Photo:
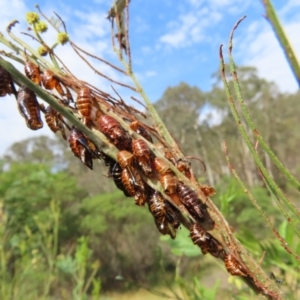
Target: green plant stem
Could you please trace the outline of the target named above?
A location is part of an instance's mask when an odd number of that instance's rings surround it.
[[[15,61],[20,63],[20,64],[24,65],[24,60],[16,56],[11,53],[8,53],[4,51],[0,51],[0,55],[2,55],[11,59]]]
[[[23,50],[11,42],[7,40],[1,32],[0,33],[0,42],[9,48],[14,51],[18,54],[23,54],[24,52]]]
[[[243,138],[247,145],[257,165],[261,171],[266,180],[272,189],[279,197],[276,197],[280,206],[282,209],[281,211],[289,222],[292,224],[298,236],[300,237],[300,233],[294,220],[290,218],[284,210],[281,200],[282,200],[295,216],[300,221],[300,215],[296,208],[287,198],[282,191],[277,185],[262,163],[249,138],[247,134],[245,129],[242,124],[230,92],[229,87],[224,76],[223,76],[223,81],[226,87],[226,91],[228,99],[231,98],[229,102],[232,112],[237,123],[239,129],[242,134]],[[245,105],[238,80],[235,64],[232,56],[233,42],[232,42],[234,30],[236,29],[238,25],[244,18],[243,18],[238,21],[233,30],[230,36],[229,41],[229,48],[228,46],[229,53],[230,67],[233,79],[234,86],[237,97],[242,109],[242,111],[247,123],[252,130],[257,139],[264,145],[264,149],[268,149],[267,153],[270,155],[270,158],[276,158],[277,163],[279,161],[276,157],[271,151],[262,138],[255,127],[250,117],[249,111]],[[277,164],[278,168],[285,174],[289,173],[282,164]],[[295,180],[297,188],[299,186],[296,179]]]
[[[277,186],[267,171],[259,158],[257,153],[254,148],[250,140],[244,127],[241,122],[239,115],[235,106],[229,86],[225,76],[224,65],[224,63],[223,58],[221,52],[221,48],[220,50],[221,60],[222,76],[227,96],[232,113],[236,122],[238,126],[238,128],[254,159],[257,165],[262,171],[263,174],[268,181],[273,190],[278,191],[279,189],[279,193],[283,194],[282,192]],[[286,219],[291,221],[291,225],[292,225],[295,231],[300,238],[300,233],[297,229],[297,225],[295,221],[293,219],[289,220],[291,219],[284,209],[282,205],[281,200],[277,198],[279,200],[278,202],[279,206],[278,204],[279,209]],[[269,182],[271,181],[272,183]]]
[[[84,286],[83,290],[83,294],[86,294],[93,281],[93,279],[94,279],[96,275],[98,270],[99,270],[100,266],[98,266],[94,268],[87,280]]]
[[[233,82],[237,97],[241,106],[243,114],[248,125],[251,129],[255,135],[255,136],[259,142],[261,147],[265,150],[271,159],[278,168],[295,187],[299,190],[300,190],[300,183],[284,166],[275,154],[268,146],[261,135],[260,135],[258,131],[255,127],[248,110],[243,100],[240,87],[239,85],[238,78],[235,65],[232,54],[232,40],[230,40],[229,45],[229,53],[230,69],[233,76]]]
[[[230,170],[244,191],[249,197],[249,198],[255,207],[260,213],[266,222],[268,226],[273,232],[275,236],[279,240],[281,244],[287,252],[292,254],[296,260],[300,261],[300,256],[295,253],[288,245],[284,238],[279,234],[270,220],[256,200],[252,194],[248,189],[243,182],[230,162],[230,161],[225,142],[224,141],[224,146],[226,155],[226,159]]]
[[[39,61],[43,63],[45,67],[51,69],[51,66],[47,60],[45,59],[40,55],[32,48],[17,37],[9,30],[8,29],[8,33],[12,39],[22,46],[22,47],[30,52],[35,57],[39,59]],[[22,52],[24,52],[23,50]]]
[[[294,74],[296,80],[300,88],[300,67],[296,57],[288,40],[282,27],[274,9],[271,0],[262,0],[265,10],[266,18],[270,23],[281,46],[282,47],[289,64]]]

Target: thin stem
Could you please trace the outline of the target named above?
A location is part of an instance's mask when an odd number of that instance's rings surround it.
[[[237,22],[232,31],[230,35],[229,41],[229,45],[228,49],[229,51],[230,67],[233,78],[234,87],[238,100],[241,105],[242,111],[247,123],[253,131],[254,135],[258,138],[261,143],[262,147],[270,150],[268,151],[266,150],[270,157],[274,159],[275,157],[277,164],[279,161],[274,154],[272,155],[271,151],[262,138],[255,127],[252,121],[248,110],[244,103],[244,102],[239,83],[235,65],[232,55],[233,43],[232,41],[234,32],[237,27],[245,18],[244,16]],[[244,139],[248,146],[253,156],[257,164],[261,170],[264,176],[274,191],[283,201],[296,217],[300,220],[300,214],[297,210],[295,206],[290,202],[275,182],[272,177],[268,172],[261,162],[258,156],[247,135],[245,130],[241,124],[239,116],[238,118],[238,122],[240,129],[245,131],[245,135],[246,139]],[[285,168],[281,163],[277,165],[284,174],[289,173],[288,171],[284,172]],[[296,179],[292,182],[295,182],[298,189],[300,186]],[[300,237],[300,232],[296,228],[296,223],[294,226],[299,237]],[[231,103],[231,107],[235,109],[233,100]],[[286,213],[285,215],[288,221],[289,219]],[[291,222],[294,223],[294,221]]]
[[[80,51],[89,56],[106,64],[112,68],[124,74],[125,75],[127,75],[127,73],[123,70],[114,65],[103,59],[95,55],[91,54],[78,46],[74,43],[75,42],[70,41],[71,45],[73,46]]]
[[[300,189],[300,182],[286,169],[282,163],[275,154],[268,146],[261,135],[260,135],[258,131],[255,127],[253,122],[250,116],[250,114],[244,102],[241,94],[241,90],[239,85],[238,78],[232,54],[233,45],[232,41],[233,37],[233,30],[230,37],[229,50],[229,54],[230,66],[233,78],[233,81],[237,95],[239,101],[242,109],[243,114],[247,123],[252,130],[255,135],[261,146],[267,153],[271,159],[274,163],[286,177],[299,191]],[[240,20],[241,22],[244,18]]]
[[[7,31],[11,38],[17,42],[19,44],[25,49],[32,53],[35,57],[39,59],[46,67],[47,68],[51,68],[51,66],[47,60],[46,60],[40,55],[32,48],[14,35],[10,30],[7,30]]]
[[[224,83],[227,96],[232,113],[237,124],[238,128],[254,159],[257,165],[262,171],[265,177],[271,185],[273,190],[282,194],[283,198],[284,197],[283,193],[279,189],[276,184],[271,177],[264,166],[254,148],[244,127],[241,122],[240,118],[233,99],[231,93],[228,83],[225,76],[225,66],[221,46],[220,48],[221,70],[221,75]],[[286,219],[290,221],[297,235],[300,236],[300,233],[297,227],[295,220],[291,219],[283,207],[280,199],[278,199],[278,205],[279,209]]]
[[[94,72],[100,76],[101,76],[110,81],[121,86],[128,88],[136,92],[138,91],[135,88],[128,85],[114,80],[102,73],[92,66],[80,53],[77,49],[77,46],[76,48],[72,42],[71,44],[72,46],[77,55],[91,68]]]
[[[184,156],[178,147],[177,143],[175,141],[166,127],[157,112],[141,85],[136,77],[134,73],[133,72],[130,76],[135,84],[137,88],[137,89],[144,100],[148,111],[149,111],[155,122],[155,124],[156,128],[161,135],[163,137],[164,137],[167,143],[173,151],[175,151],[177,155],[179,158]]]
[[[266,18],[270,23],[280,44],[283,49],[284,53],[293,72],[296,80],[300,88],[300,66],[295,55],[291,46],[288,40],[277,16],[272,4],[272,0],[262,0],[262,3],[265,9]]]
[[[126,21],[125,32],[126,50],[128,58],[128,73],[130,74],[132,73],[132,69],[131,52],[130,48],[129,31],[129,1],[131,0],[126,0]]]
[[[295,253],[288,245],[286,241],[279,233],[274,226],[271,221],[265,213],[252,194],[245,185],[237,173],[230,161],[227,148],[226,143],[227,142],[223,141],[224,149],[228,166],[230,170],[238,182],[241,186],[243,190],[248,196],[251,201],[255,207],[260,213],[266,222],[268,226],[273,232],[275,236],[280,242],[282,246],[286,251],[294,256],[294,258],[300,262],[300,256]],[[258,264],[261,265],[261,262]]]

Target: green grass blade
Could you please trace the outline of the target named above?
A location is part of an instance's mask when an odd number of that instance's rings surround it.
[[[300,88],[300,67],[296,57],[290,44],[281,25],[273,6],[271,0],[262,0],[262,3],[265,8],[265,16],[266,18],[270,23],[280,44],[283,49],[284,53],[293,72],[296,80]]]

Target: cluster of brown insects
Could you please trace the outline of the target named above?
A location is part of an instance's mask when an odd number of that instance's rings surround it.
[[[60,131],[64,139],[68,140],[71,150],[88,168],[93,169],[93,159],[102,159],[109,168],[108,174],[113,180],[118,189],[122,190],[126,197],[134,197],[136,205],[141,206],[148,205],[149,210],[153,217],[157,228],[160,233],[175,238],[177,229],[181,226],[182,215],[177,207],[182,207],[189,213],[193,220],[190,226],[190,236],[194,244],[199,246],[203,254],[209,253],[213,256],[223,260],[229,273],[233,275],[248,276],[247,272],[234,256],[226,252],[220,242],[204,229],[200,224],[209,218],[207,207],[199,198],[196,192],[187,185],[180,181],[170,167],[170,163],[188,178],[192,175],[189,162],[175,158],[170,150],[164,145],[155,129],[146,125],[136,118],[132,110],[123,102],[118,102],[109,96],[83,84],[69,84],[72,82],[56,76],[51,70],[40,70],[39,66],[27,58],[24,63],[25,67],[25,75],[37,85],[42,85],[47,91],[56,90],[59,96],[54,95],[60,104],[68,107],[75,114],[90,128],[98,129],[118,150],[117,159],[108,156],[91,141],[79,129],[69,125],[66,121],[51,105],[46,108],[38,102],[35,93],[28,88],[17,83],[20,87],[17,92],[11,76],[6,70],[0,67],[0,97],[9,94],[15,94],[19,110],[29,128],[33,130],[37,130],[43,127],[41,111],[44,115],[47,124],[54,133]],[[157,191],[147,183],[147,178],[160,183],[161,191]],[[205,196],[210,196],[214,194],[214,189],[206,186],[200,186]],[[116,118],[112,116],[110,112],[116,113],[128,125],[126,130]],[[157,157],[151,149],[151,145],[163,153],[165,158]],[[75,102],[69,88],[77,94]],[[158,139],[159,143],[153,144],[154,138]],[[66,129],[70,130],[68,138]]]

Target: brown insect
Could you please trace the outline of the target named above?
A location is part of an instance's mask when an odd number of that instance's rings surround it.
[[[178,179],[170,169],[168,164],[162,159],[156,156],[153,160],[153,166],[155,170],[159,175],[158,176],[160,182],[164,190],[167,194],[172,194],[176,192],[177,187],[178,183]]]
[[[65,95],[68,100],[69,101],[74,102],[72,95],[70,91],[66,85],[65,87],[66,91]]]
[[[165,174],[160,176],[159,180],[163,188],[167,195],[172,194],[173,194],[176,192],[178,184],[178,180],[176,176],[172,173],[167,173]]]
[[[109,176],[111,176],[112,177],[117,188],[124,192],[122,193],[127,197],[133,196],[127,192],[127,191],[122,181],[122,169],[119,163],[117,162],[112,161],[110,165],[109,166]]]
[[[176,165],[175,163],[177,169],[182,173],[184,173],[187,178],[191,178],[191,163],[188,161],[184,159],[179,159],[178,161],[177,159]]]
[[[153,191],[151,196],[148,201],[148,204],[149,210],[153,216],[155,221],[155,223],[160,233],[164,234],[168,234],[174,239],[176,235],[172,232],[168,226],[169,222],[168,221],[166,208],[166,202],[162,195],[162,194],[157,191]]]
[[[71,149],[75,156],[79,158],[82,162],[84,164],[91,169],[93,169],[93,165],[92,154],[89,148],[88,141],[85,136],[81,131],[74,127],[72,127],[69,137],[69,144]]]
[[[62,96],[66,95],[65,94],[59,81],[55,76],[55,75],[52,71],[48,70],[45,70],[41,76],[42,81],[43,85],[46,89],[51,90],[55,88],[58,93]]]
[[[101,115],[98,120],[98,123],[100,131],[120,150],[130,150],[131,148],[131,139],[128,135],[127,133],[117,120],[116,120],[112,117],[108,115]]]
[[[106,166],[110,166],[111,163],[115,161],[107,155],[101,150],[99,150],[95,143],[91,141],[91,140],[87,138],[88,146],[89,151],[92,153],[92,158],[95,159],[103,159]]]
[[[48,126],[51,130],[52,131],[55,133],[60,130],[63,137],[66,141],[67,138],[66,137],[65,129],[62,116],[54,109],[50,106],[49,105],[45,111],[45,119]]]
[[[149,187],[143,182],[139,174],[136,169],[132,169],[130,172],[128,168],[123,168],[122,173],[121,179],[125,189],[130,196],[135,197],[135,203],[136,205],[143,206],[147,201],[147,196]]]
[[[31,129],[32,130],[37,130],[43,127],[43,123],[41,119],[40,111],[40,107],[35,94],[34,92],[25,86],[21,86],[19,89],[17,96],[18,110],[19,108],[20,113],[25,119],[27,127]]]
[[[128,167],[130,170],[132,166],[134,161],[134,157],[133,154],[128,151],[124,150],[121,150],[123,151],[118,152],[117,156],[117,160],[121,167],[123,169],[127,167]]]
[[[232,254],[226,254],[225,258],[224,259],[225,266],[227,270],[231,275],[236,276],[248,276],[247,272],[244,268]]]
[[[91,116],[93,102],[92,98],[91,91],[88,87],[84,87],[80,89],[77,96],[76,104],[79,111],[82,116],[87,120],[89,120]]]
[[[52,131],[55,133],[60,129],[57,123],[57,116],[58,112],[50,106],[49,105],[45,111],[45,119],[48,126],[51,130]]]
[[[8,94],[12,94],[13,92],[16,96],[17,94],[17,93],[11,77],[8,71],[7,71],[3,68],[0,65],[0,97],[3,97],[7,95]]]
[[[179,220],[178,215],[175,208],[166,200],[164,201],[166,213],[166,217],[171,226],[175,229],[178,229],[180,225],[180,221]]]
[[[224,250],[221,244],[198,223],[195,223],[191,225],[190,230],[190,235],[192,240],[194,244],[200,246],[201,250],[204,255],[208,253],[209,253],[215,257],[219,257],[223,258],[225,254]]]
[[[39,67],[36,64],[29,60],[26,60],[24,68],[25,68],[25,73],[28,78],[35,83],[35,84],[40,85],[41,81],[41,75]]]
[[[210,197],[216,194],[216,192],[214,188],[209,186],[203,185],[201,185],[200,188],[202,192],[203,192],[206,197]]]
[[[176,160],[169,149],[165,147],[162,143],[156,143],[156,148],[160,150],[160,151],[164,153],[165,158],[169,160],[173,165],[176,165]]]
[[[157,172],[162,175],[168,172],[172,172],[171,171],[168,164],[162,159],[158,157],[155,157],[153,160],[153,166],[156,171]]]
[[[199,199],[197,193],[188,186],[180,182],[178,186],[178,194],[180,199],[186,208],[195,220],[197,220],[201,222],[204,221],[204,215],[206,211],[206,207]]]
[[[148,176],[152,176],[152,169],[151,160],[152,154],[147,144],[144,140],[138,139],[132,141],[132,147],[133,155],[134,155],[136,159],[138,164],[144,173]]]
[[[131,129],[139,134],[147,140],[152,143],[153,141],[151,136],[147,129],[138,121],[135,121],[131,122],[130,125],[129,125]]]

